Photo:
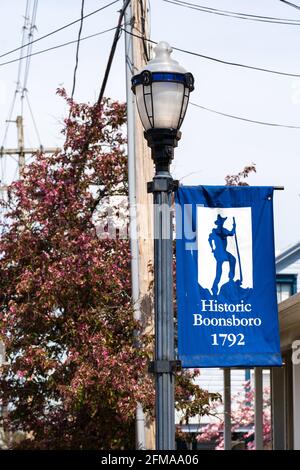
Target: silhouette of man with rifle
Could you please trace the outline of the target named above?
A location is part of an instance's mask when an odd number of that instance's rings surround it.
[[[223,262],[229,262],[229,280],[232,281],[235,276],[235,272],[236,260],[234,256],[227,251],[227,237],[236,235],[236,227],[235,218],[233,218],[233,225],[232,230],[224,229],[224,224],[227,218],[228,217],[222,217],[219,213],[215,222],[216,228],[213,228],[209,236],[208,240],[213,254],[216,260],[216,274],[214,282],[212,288],[213,295],[218,295],[218,287],[222,274]]]

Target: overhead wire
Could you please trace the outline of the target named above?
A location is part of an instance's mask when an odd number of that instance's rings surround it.
[[[32,42],[34,31],[36,28],[36,19],[38,3],[38,0],[34,0],[33,9],[32,7],[32,12],[29,23],[29,32],[28,34],[29,44],[27,48],[27,56],[25,66],[25,70],[23,79],[23,83],[21,93],[21,115],[23,118],[24,105],[24,101],[25,95],[27,91],[27,85],[30,67],[31,58],[32,50]]]
[[[1,147],[5,147],[3,146],[5,145],[8,132],[9,126],[10,125],[13,112],[15,104],[18,91],[17,92],[17,88],[14,93],[12,103],[9,111],[8,116],[6,120],[6,126],[4,135]]]
[[[31,15],[29,21],[28,43],[27,50],[27,55],[24,74],[20,100],[21,104],[21,114],[22,120],[24,117],[24,101],[26,101],[29,111],[35,132],[40,146],[42,145],[38,129],[32,108],[29,101],[28,92],[28,87],[27,87],[30,68],[32,51],[34,32],[37,29],[36,24],[37,12],[38,4],[38,0],[34,0]]]
[[[29,72],[32,47],[33,42],[32,42],[34,31],[36,28],[36,18],[37,12],[38,0],[34,0],[34,2],[32,14],[30,22],[29,33],[28,35],[29,43],[27,50],[27,55],[28,55],[25,66],[25,70],[23,84],[23,91],[26,89],[27,85],[28,78]]]
[[[144,5],[143,0],[139,0],[140,11],[141,15],[140,14],[141,20],[141,27],[142,31],[141,32],[143,39],[142,41],[143,45],[143,49],[146,62],[148,62],[150,58],[149,57],[146,40],[146,25],[145,16]]]
[[[42,147],[42,145],[41,138],[39,133],[38,128],[33,112],[29,99],[28,92],[28,90],[25,94],[26,102],[27,100],[27,105],[29,110],[33,125],[37,137],[38,143],[39,141],[39,146]]]
[[[71,98],[72,100],[74,95],[76,83],[76,77],[78,65],[79,57],[79,52],[80,42],[83,25],[84,10],[84,6],[85,0],[81,0],[81,19],[78,34],[76,51],[75,64],[73,75],[73,82],[71,96]]]
[[[1,146],[2,151],[0,155],[3,161],[3,149],[5,145],[8,133],[9,127],[11,123],[13,113],[16,101],[17,95],[20,91],[21,85],[21,77],[22,69],[23,61],[22,63],[24,49],[23,47],[25,42],[26,32],[28,28],[30,2],[31,0],[27,0],[25,9],[24,22],[22,29],[22,35],[20,53],[19,59],[16,60],[20,62],[19,63],[17,73],[17,77],[16,86],[13,97],[12,101],[6,121],[6,124],[3,138]]]
[[[116,29],[111,48],[107,64],[102,83],[100,91],[98,98],[97,103],[100,104],[103,98],[106,86],[110,72],[117,45],[123,29],[122,26],[123,19],[125,14],[125,12],[131,0],[125,0],[122,8],[120,11],[119,17]]]
[[[115,32],[107,63],[99,94],[96,104],[99,105],[101,104],[104,94],[111,68],[117,45],[122,31],[122,24],[125,13],[128,6],[131,0],[125,0],[122,8],[119,13],[119,16],[117,26],[114,28]],[[90,125],[87,129],[84,143],[82,149],[83,154],[88,151],[90,141],[91,137],[91,132],[98,118],[96,112],[92,112],[91,121]]]
[[[210,56],[193,51],[188,50],[174,46],[172,46],[174,50],[187,54],[199,57],[208,60],[226,65],[238,67],[253,70],[284,76],[299,78],[300,74],[298,73],[284,72],[271,69],[243,64],[235,62],[228,61]],[[77,43],[78,39],[70,41],[38,51],[29,55],[29,54],[20,58],[11,60],[4,62],[0,63],[0,66],[3,66],[25,59],[30,56],[30,57],[44,53],[62,47],[72,44]],[[138,35],[122,28],[119,29],[129,34],[142,40],[155,44],[157,43],[152,40],[145,38],[144,35]],[[90,35],[80,39],[80,43],[82,41],[113,30],[119,28],[117,27],[111,28],[92,35]]]
[[[166,3],[175,5],[209,14],[213,14],[221,16],[229,17],[246,20],[261,22],[265,23],[282,24],[295,26],[300,25],[300,21],[292,19],[286,18],[280,18],[249,14],[224,10],[208,7],[193,3],[180,0],[162,0]]]
[[[86,18],[114,4],[120,0],[116,0],[94,11],[87,15],[83,15],[83,10],[80,17],[81,25],[78,37],[76,41],[70,41],[62,45],[56,46],[53,48],[48,48],[48,50],[56,49],[65,45],[77,42],[77,52],[76,56],[77,58],[76,62],[78,66],[78,46],[81,40],[91,38],[112,30],[119,28],[119,32],[118,37],[121,33],[121,29],[120,29],[125,10],[128,5],[130,0],[126,1],[126,6],[121,11],[118,26],[113,28],[90,35],[85,38],[81,38],[82,23],[84,18]],[[38,41],[55,33],[53,31],[36,40],[30,40],[26,45],[22,40],[21,47],[16,49],[21,51],[20,57],[16,60],[19,62],[19,67],[21,67],[22,61],[37,54],[31,52],[32,45]],[[42,147],[39,132],[29,99],[27,87],[23,85],[23,99],[25,96],[36,133],[41,147]],[[34,5],[30,32],[32,35],[35,25],[35,21],[37,5],[38,0],[34,0]],[[25,84],[27,84],[29,69],[29,61],[26,61],[25,78]],[[9,116],[11,117],[13,110],[18,90],[15,93]],[[77,22],[77,20],[54,31],[57,32]],[[24,58],[23,52],[25,47],[30,48],[29,52]],[[3,145],[0,149],[0,156],[3,156]],[[76,66],[74,71],[75,79],[76,84]],[[27,0],[27,10],[28,8],[28,3],[31,0]],[[1,167],[3,163],[3,159],[1,159]],[[38,53],[45,52],[47,51],[38,51]],[[2,57],[8,55],[6,52]],[[83,9],[83,1],[82,3],[82,11]],[[22,33],[26,33],[24,29]],[[110,54],[110,60],[112,60],[112,58]],[[16,173],[14,177],[16,177]]]
[[[18,93],[21,93],[20,100],[20,114],[23,119],[24,115],[24,100],[26,100],[29,111],[33,124],[34,129],[40,146],[42,145],[37,125],[32,108],[29,100],[27,87],[30,67],[30,60],[32,53],[33,34],[36,29],[36,21],[38,4],[38,0],[33,0],[33,4],[31,9],[31,0],[27,0],[22,35],[22,45],[24,45],[26,32],[28,30],[28,38],[29,44],[27,47],[27,54],[28,58],[26,60],[24,72],[22,68],[25,48],[23,46],[20,51],[20,58],[18,70],[17,83],[13,104],[15,103]],[[10,115],[8,121],[11,122],[12,112],[13,114],[14,105],[10,108]],[[3,156],[4,144],[1,152]],[[11,157],[15,160],[12,154]]]
[[[48,33],[26,44],[22,45],[21,46],[6,52],[6,53],[0,55],[0,58],[4,57],[17,51],[18,51],[23,48],[42,40],[63,30],[81,21],[81,17],[56,29],[51,31]],[[111,2],[98,9],[91,12],[85,15],[84,15],[83,19],[85,19],[107,8],[120,1],[121,0],[115,0]]]
[[[196,103],[190,102],[191,105],[195,107],[199,108],[212,113],[222,115],[222,116],[243,121],[256,124],[268,126],[273,127],[277,127],[295,129],[300,129],[300,126],[284,124],[267,122],[266,121],[252,120],[252,119],[234,115],[215,110]],[[142,40],[142,37],[123,29],[124,32],[131,35],[138,37]],[[181,49],[172,46],[173,49],[176,50],[183,52],[187,52],[192,53],[189,51],[185,51]],[[145,39],[154,44],[158,44],[154,41],[149,39]],[[199,54],[193,53],[191,54],[195,55],[193,54],[197,55]],[[263,71],[268,71],[264,69]],[[202,55],[199,56],[203,57]]]
[[[300,129],[300,126],[284,124],[267,122],[267,121],[252,120],[252,119],[239,116],[218,111],[214,109],[203,106],[193,102],[188,103],[193,106],[212,113],[220,115],[226,117],[250,123],[262,125],[272,127],[276,127],[294,129]]]
[[[278,75],[299,78],[300,74],[296,73],[285,72],[269,69],[263,67],[259,67],[228,61],[221,59],[202,54],[173,46],[173,49],[178,51],[184,53],[196,56],[204,59],[231,66],[239,67]],[[27,58],[36,55],[50,51],[76,42],[79,40],[75,40],[60,44],[56,46],[51,47],[19,58],[0,63],[0,67],[1,66],[7,65]],[[148,39],[143,36],[145,35],[138,35],[129,31],[122,30],[126,32],[126,33],[141,39],[141,40],[149,42],[156,44],[156,42]],[[93,37],[98,34],[103,34],[103,32],[99,32],[94,35],[91,35],[80,39],[80,41]],[[110,31],[115,28],[111,28],[113,29],[105,30],[104,32]],[[7,54],[1,55],[0,54],[0,58],[6,55]],[[113,2],[106,6],[110,6]],[[86,14],[83,18],[87,18]],[[47,35],[40,38],[39,39],[46,37]],[[36,40],[31,42],[33,43],[37,41]]]
[[[35,52],[29,55],[32,57],[47,52],[76,43],[77,43],[78,39],[70,41],[60,44],[44,49],[40,51]],[[108,29],[89,35],[84,37],[80,39],[80,42],[109,32],[117,29],[116,28],[115,26]],[[17,62],[21,59],[14,59],[9,61],[1,63],[0,62],[0,66],[2,66],[10,64],[16,62]],[[28,56],[24,56],[21,60],[28,58],[26,57]]]
[[[22,29],[22,35],[20,52],[18,68],[17,72],[17,76],[16,87],[13,96],[11,104],[6,121],[6,124],[3,138],[2,143],[0,150],[1,166],[1,172],[0,183],[3,183],[5,180],[6,166],[7,160],[4,156],[4,147],[6,143],[7,138],[10,125],[12,121],[12,117],[15,106],[18,93],[21,91],[21,79],[23,62],[22,59],[24,51],[24,46],[25,42],[26,34],[29,24],[29,20],[30,0],[27,0],[25,8],[24,21]]]
[[[300,74],[285,72],[278,71],[270,69],[243,64],[236,62],[232,62],[217,58],[192,51],[176,47],[172,45],[172,49],[180,52],[198,57],[204,59],[223,64],[231,66],[243,68],[253,70],[284,76],[296,77],[300,77]],[[149,39],[146,39],[141,36],[124,29],[123,30],[125,33],[146,41],[150,42],[157,45],[157,42]],[[2,65],[0,62],[0,66]]]
[[[35,52],[30,54],[28,54],[30,57],[53,50],[66,46],[71,44],[78,43],[78,38],[75,40],[70,41],[54,46],[53,46],[44,50]],[[108,28],[108,29],[92,34],[82,38],[82,37],[79,38],[79,42],[110,32],[115,30],[119,27],[118,26],[116,27]],[[38,137],[39,142],[40,142],[40,138],[35,119],[34,118],[31,106],[27,95],[27,102],[35,130],[36,133]],[[11,63],[19,60],[21,59],[14,59],[13,61],[9,61],[9,63]],[[26,59],[27,55],[22,57],[21,60]],[[87,16],[83,14],[82,18],[84,19]],[[35,41],[30,42],[34,44]]]
[[[300,10],[300,6],[297,5],[293,3],[286,0],[278,0],[281,2],[287,5]]]
[[[29,20],[29,14],[30,0],[27,0],[26,5],[24,20],[24,24],[22,30],[22,37],[20,55],[20,60],[18,69],[17,80],[17,88],[19,89],[21,86],[20,79],[21,81],[21,75],[23,63],[21,59],[23,56],[24,52],[24,48],[26,33],[27,28],[28,30]]]
[[[32,54],[28,54],[29,57],[36,55],[71,44],[76,43],[78,44],[82,41],[113,30],[116,30],[111,49],[98,100],[99,104],[103,97],[116,47],[117,44],[120,37],[121,31],[125,31],[125,33],[130,34],[141,39],[141,40],[156,44],[156,42],[150,39],[146,39],[144,35],[140,36],[125,30],[122,26],[123,17],[130,0],[127,0],[126,4],[124,4],[119,16],[118,25],[115,27],[81,38],[81,30],[77,40],[67,42]],[[173,47],[174,50],[196,56],[228,65],[241,67],[279,75],[296,77],[300,77],[300,74],[295,74],[257,67],[226,61],[176,47]],[[300,126],[283,124],[254,120],[247,118],[226,113],[191,102],[191,105],[206,111],[226,117],[251,123],[273,127],[280,127],[294,129],[300,129]],[[81,14],[81,26],[83,19],[90,15],[85,15]],[[39,136],[37,127],[35,122],[35,129],[38,136]],[[22,59],[20,58],[7,63],[11,63]],[[32,110],[27,96],[29,109]],[[31,41],[27,44],[32,44],[37,41]],[[102,8],[112,5],[115,1]],[[168,0],[164,0],[170,3],[175,3]],[[32,112],[32,117],[34,122],[34,117]],[[6,63],[2,63],[1,65],[6,65]],[[22,58],[24,59],[28,57],[26,56]],[[99,9],[94,12],[100,11]],[[23,49],[22,47],[17,49]]]
[[[32,14],[30,25],[29,34],[28,33],[29,45],[27,51],[28,58],[26,61],[25,67],[25,71],[23,85],[23,90],[26,89],[27,85],[28,77],[29,73],[30,63],[32,48],[33,43],[32,43],[34,31],[36,28],[36,18],[37,12],[38,0],[34,0],[34,4]]]

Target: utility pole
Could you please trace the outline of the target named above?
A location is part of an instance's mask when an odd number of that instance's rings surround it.
[[[17,130],[18,144],[19,153],[18,154],[18,159],[19,175],[21,175],[25,167],[25,163],[24,142],[24,135],[23,120],[23,116],[17,116],[16,121]]]
[[[153,220],[151,196],[147,192],[146,182],[152,180],[154,171],[149,148],[145,142],[143,129],[135,109],[135,99],[131,89],[131,78],[147,63],[149,52],[148,43],[133,35],[148,37],[148,0],[131,0],[125,15],[125,54],[126,76],[127,107],[128,125],[128,161],[129,183],[130,229],[131,257],[132,289],[132,295],[136,319],[142,321],[147,331],[153,332],[153,310],[150,292],[150,287],[153,281],[153,275],[148,266],[153,266]],[[154,425],[147,425],[147,420],[139,403],[136,412],[136,444],[137,448],[155,449]]]
[[[20,179],[26,164],[26,155],[31,155],[35,154],[40,149],[43,153],[55,153],[61,149],[53,147],[45,148],[41,147],[38,149],[36,148],[24,148],[24,131],[23,116],[17,116],[15,121],[8,121],[16,123],[17,129],[17,136],[18,144],[17,148],[5,148],[1,147],[0,152],[0,157],[3,158],[6,156],[18,156],[18,174]],[[0,193],[6,192],[8,185],[1,181],[0,182]]]

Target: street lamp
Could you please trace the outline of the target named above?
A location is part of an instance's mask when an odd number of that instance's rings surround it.
[[[156,379],[156,450],[175,450],[174,372],[179,364],[175,361],[173,308],[172,225],[171,215],[172,193],[177,186],[170,173],[170,164],[173,158],[174,150],[181,137],[180,128],[186,112],[190,93],[194,88],[194,79],[191,73],[187,73],[185,69],[170,57],[172,50],[169,44],[165,42],[159,42],[155,49],[155,58],[149,62],[143,70],[132,78],[132,89],[136,97],[137,106],[142,123],[145,130],[144,135],[151,150],[151,154],[155,165],[155,175],[152,182],[148,183],[148,192],[153,193],[154,203],[154,262],[155,306],[155,357],[151,365],[151,369]]]

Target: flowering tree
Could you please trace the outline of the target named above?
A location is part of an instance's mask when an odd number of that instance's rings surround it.
[[[248,178],[251,173],[256,172],[256,167],[255,163],[252,163],[252,164],[245,166],[243,170],[242,170],[238,173],[234,175],[227,175],[225,178],[225,182],[227,186],[248,186],[248,183],[244,179]]]
[[[127,194],[127,163],[125,148],[126,141],[122,129],[126,116],[125,105],[105,99],[103,105],[88,106],[68,100],[70,112],[65,129],[65,143],[62,151],[50,156],[38,152],[33,163],[27,167],[21,180],[13,183],[9,190],[6,223],[1,231],[0,292],[2,302],[1,333],[6,345],[9,363],[2,372],[0,387],[3,401],[10,404],[8,425],[11,430],[23,429],[30,437],[22,446],[45,448],[110,448],[131,445],[133,436],[133,422],[136,400],[150,407],[153,386],[145,373],[147,349],[135,348],[133,332],[139,327],[133,320],[130,295],[129,256],[129,242],[125,239],[98,238],[93,218],[98,205],[108,196]]]
[[[240,428],[244,429],[247,428],[248,432],[244,432],[241,439],[245,441],[247,450],[255,450],[254,437],[254,391],[251,387],[249,382],[247,382],[244,387],[244,391],[237,394],[232,400],[232,411],[231,415],[232,429],[231,427],[232,433],[238,432]],[[216,420],[204,427],[201,433],[197,438],[198,442],[205,443],[215,442],[216,446],[216,450],[224,450],[224,438],[223,440],[224,423],[223,416],[219,417],[220,407],[217,403],[214,403],[210,412],[216,416]],[[263,411],[263,437],[264,447],[267,448],[271,442],[271,431],[272,433],[271,420],[270,393],[269,387],[264,390]]]
[[[153,407],[153,384],[147,373],[150,339],[140,332],[138,339],[140,348],[136,349],[136,335],[141,326],[133,320],[131,299],[130,261],[129,240],[116,232],[113,238],[104,231],[99,238],[96,221],[106,227],[106,210],[114,196],[127,196],[127,174],[126,141],[123,130],[126,117],[125,105],[106,99],[99,105],[78,104],[67,98],[63,89],[58,92],[65,98],[70,108],[69,116],[65,121],[65,143],[62,150],[50,156],[39,152],[32,163],[26,167],[21,179],[10,186],[0,241],[0,290],[1,302],[0,335],[6,346],[8,365],[1,365],[0,390],[2,403],[8,406],[8,414],[4,421],[5,429],[15,432],[22,431],[26,437],[17,447],[39,449],[95,449],[132,448],[134,444],[134,425],[136,402],[142,403],[145,410],[151,411]],[[207,414],[211,395],[200,394],[185,374],[179,376],[178,407],[190,414],[201,411]]]

